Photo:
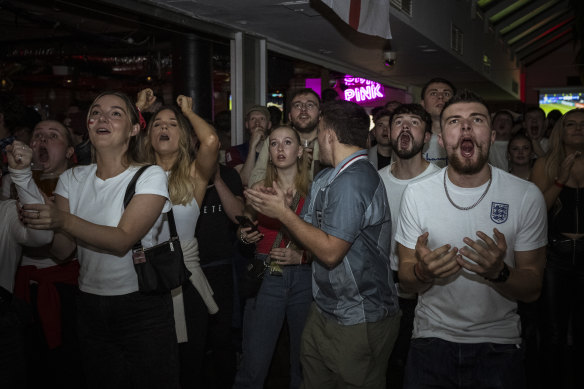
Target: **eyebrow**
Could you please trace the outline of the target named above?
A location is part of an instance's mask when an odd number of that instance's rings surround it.
[[[115,109],[119,109],[123,111],[125,114],[126,112],[126,111],[123,107],[119,106],[113,106],[110,108]],[[93,105],[92,105],[90,109],[95,108],[93,107],[97,107],[101,108],[101,105],[99,104],[95,104]]]
[[[488,119],[487,115],[478,112],[474,112],[470,114],[469,117],[474,117],[478,116]],[[444,120],[446,121],[453,118],[462,118],[462,115],[453,115],[446,117]]]

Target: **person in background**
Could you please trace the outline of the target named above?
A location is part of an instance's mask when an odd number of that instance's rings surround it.
[[[392,113],[393,113],[393,111],[401,105],[404,104],[396,100],[389,100],[384,106],[384,108]]]
[[[220,141],[219,162],[220,164],[225,165],[225,154],[227,150],[231,147],[231,111],[227,110],[224,110],[215,114],[214,123],[213,123]]]
[[[299,388],[302,378],[302,372],[300,362],[300,344],[301,336],[312,299],[311,288],[311,270],[303,250],[292,238],[289,231],[277,220],[261,213],[248,206],[243,214],[257,223],[258,230],[254,231],[249,227],[239,227],[238,232],[242,242],[246,244],[256,244],[256,256],[270,266],[266,271],[258,295],[246,301],[243,323],[242,361],[236,377],[234,388],[263,388],[274,352],[284,321],[287,321],[290,338],[290,388]],[[303,150],[298,133],[289,126],[281,126],[272,131],[269,137],[269,164],[264,182],[254,184],[253,190],[267,190],[277,186],[291,195],[291,210],[296,214],[300,213],[310,184],[307,169],[308,165],[303,159]]]
[[[579,385],[580,368],[576,362],[584,359],[584,204],[582,200],[584,196],[584,109],[573,109],[562,116],[557,122],[550,138],[550,147],[547,155],[536,160],[532,172],[532,180],[542,192],[547,206],[549,227],[548,236],[547,259],[540,307],[541,311],[541,327],[543,388],[550,387],[575,388]]]
[[[544,156],[549,148],[549,139],[545,137],[546,125],[546,118],[545,111],[539,107],[529,107],[524,111],[523,120],[523,126],[525,133],[531,140],[534,153],[533,154],[534,159]]]
[[[274,105],[271,105],[266,108],[269,110],[270,114],[271,128],[275,128],[281,125],[282,123],[282,112],[280,108]]]
[[[239,172],[244,187],[251,185],[250,178],[252,171],[256,165],[263,143],[269,133],[272,125],[270,113],[266,106],[259,105],[255,105],[247,110],[245,123],[245,127],[249,132],[249,137],[248,141],[242,144],[231,147],[225,154],[225,161],[227,166],[235,168]]]
[[[399,333],[389,361],[389,368],[387,376],[387,382],[388,388],[402,388],[404,371],[413,327],[414,311],[417,300],[417,295],[405,293],[399,286],[398,273],[399,265],[396,244],[394,239],[402,196],[406,186],[440,170],[437,166],[425,160],[422,156],[422,150],[424,146],[430,139],[432,122],[431,117],[420,104],[405,104],[397,107],[391,117],[391,127],[389,131],[390,144],[394,155],[394,161],[389,165],[379,170],[379,174],[385,186],[388,201],[392,218],[390,263],[399,298],[399,304],[402,314],[400,321]]]
[[[142,140],[143,153],[147,162],[154,163],[163,168],[168,177],[168,188],[177,230],[186,267],[192,274],[189,280],[172,292],[177,339],[179,343],[180,365],[180,382],[182,387],[202,387],[208,313],[213,314],[217,313],[218,307],[213,297],[213,292],[200,266],[198,242],[195,236],[195,230],[208,183],[215,173],[219,147],[218,137],[212,127],[193,111],[193,103],[192,98],[180,95],[175,99],[180,110],[173,106],[163,106],[153,113]],[[162,216],[162,227],[154,237],[159,241],[167,241],[171,236],[167,218]],[[148,88],[141,91],[138,96],[138,102],[144,101],[148,105],[154,103],[155,97],[152,90]],[[196,159],[191,155],[194,148],[193,130],[199,145]]]
[[[544,137],[549,139],[551,137],[551,133],[557,121],[562,117],[562,113],[561,111],[557,109],[552,109],[554,110],[549,111],[546,117],[546,121],[547,125]]]
[[[33,309],[35,330],[31,339],[32,348],[30,365],[38,374],[30,376],[31,384],[51,383],[62,388],[84,388],[84,380],[75,325],[76,315],[75,299],[78,293],[79,264],[74,256],[63,260],[55,259],[50,252],[50,244],[43,247],[23,247],[23,253],[15,280],[14,295],[31,305]],[[35,170],[22,172],[13,170],[11,174],[4,177],[3,188],[3,196],[16,198],[16,190],[5,192],[4,190],[16,186],[12,180],[18,181],[18,187],[22,187],[32,193],[37,186],[47,198],[53,198],[56,185],[61,174],[74,165],[72,161],[74,151],[72,135],[62,123],[50,119],[38,123],[33,130],[30,145]],[[65,367],[61,362],[62,358],[72,361]]]
[[[76,249],[80,266],[79,283],[80,293],[77,299],[77,328],[82,354],[82,360],[88,388],[179,388],[179,364],[171,294],[145,294],[140,292],[132,257],[132,248],[139,239],[145,249],[159,243],[154,237],[162,226],[161,213],[170,209],[166,174],[160,166],[149,166],[137,181],[134,195],[128,206],[124,209],[124,195],[128,185],[140,167],[141,161],[136,138],[140,130],[139,116],[135,106],[125,93],[109,91],[99,94],[90,106],[87,121],[88,131],[95,153],[95,163],[70,169],[61,174],[55,192],[55,203],[24,205],[25,214],[24,221],[30,228],[54,230],[51,252],[58,259],[69,258]]]
[[[204,372],[205,378],[205,387],[223,389],[232,388],[236,370],[237,335],[233,333],[241,328],[241,315],[234,268],[243,261],[238,252],[236,229],[237,225],[235,216],[244,214],[243,188],[239,174],[233,169],[218,163],[213,179],[207,187],[195,233],[198,242],[202,268],[209,283],[214,292],[214,298],[219,308],[218,312],[209,317],[207,328],[206,353]]]
[[[508,169],[509,173],[526,180],[530,180],[531,176],[532,168],[534,162],[531,157],[533,152],[531,140],[523,133],[519,133],[512,136],[508,142],[507,152],[508,158]]]
[[[17,199],[0,200],[0,388],[23,388],[36,387],[29,376],[29,362],[32,314],[27,303],[13,295],[16,271],[19,265],[23,246],[42,246],[50,243],[53,237],[52,231],[46,231],[29,229],[20,222]],[[27,169],[30,175],[30,163],[33,153],[30,147],[19,141],[15,141],[6,147],[7,163],[14,169],[8,168],[18,178],[26,174]],[[23,204],[43,203],[43,197],[38,188],[33,187],[31,192],[23,188],[18,188],[18,203]]]
[[[337,91],[333,88],[326,88],[322,90],[321,95],[321,99],[323,103],[325,102],[338,100],[341,98],[340,97]]]
[[[424,85],[421,92],[421,104],[424,108],[432,117],[432,136],[423,152],[424,158],[429,162],[434,163],[440,167],[445,167],[448,163],[446,152],[444,148],[438,143],[438,137],[441,131],[440,120],[440,114],[445,104],[450,98],[456,94],[456,89],[450,81],[442,78],[433,78]]]
[[[391,143],[389,138],[390,122],[391,113],[383,108],[375,115],[373,120],[374,124],[374,128],[370,131],[376,140],[376,144],[368,149],[368,156],[369,160],[378,171],[391,163],[392,151]]]
[[[514,120],[512,114],[507,110],[499,110],[494,115],[492,119],[492,127],[496,134],[495,141],[491,147],[489,153],[489,163],[493,166],[497,167],[505,171],[509,171],[508,160],[508,144],[512,134]]]
[[[310,165],[309,174],[311,180],[320,169],[319,152],[318,142],[316,141],[317,125],[319,120],[320,106],[321,103],[319,95],[310,88],[303,88],[293,91],[288,100],[288,119],[291,125],[299,134],[304,150],[306,154],[304,160]],[[268,142],[264,141],[255,166],[251,174],[250,181],[250,185],[264,180],[266,173],[266,169],[269,152]]]

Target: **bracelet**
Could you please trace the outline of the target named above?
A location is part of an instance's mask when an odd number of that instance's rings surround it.
[[[420,282],[425,284],[429,284],[433,283],[433,279],[429,281],[423,280],[418,274],[416,269],[417,267],[417,263],[416,263],[413,268],[414,275],[416,279]]]
[[[557,177],[554,181],[554,185],[562,189],[563,189],[565,185],[561,183],[557,180]]]

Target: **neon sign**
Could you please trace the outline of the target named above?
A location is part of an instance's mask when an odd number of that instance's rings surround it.
[[[347,88],[344,92],[344,97],[346,101],[365,102],[385,97],[383,86],[376,82],[362,78],[355,77],[348,75],[346,75],[343,80],[344,84]]]

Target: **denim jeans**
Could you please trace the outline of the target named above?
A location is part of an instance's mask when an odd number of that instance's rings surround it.
[[[163,295],[146,295],[138,292],[116,296],[101,296],[81,292],[78,297],[78,331],[88,388],[109,389],[149,388],[156,389],[162,388],[175,389],[179,387],[178,347],[174,325],[172,301],[170,293]]]
[[[523,365],[523,351],[520,346],[511,344],[477,343],[469,344],[455,343],[436,338],[416,338],[411,341],[406,368],[404,389],[443,388],[465,388],[472,389],[485,388],[494,389],[499,388],[520,389],[525,387],[525,373]]]
[[[282,276],[270,275],[268,269],[257,296],[246,301],[243,323],[243,337],[242,346],[243,356],[239,370],[236,376],[234,388],[263,388],[278,338],[285,318],[288,324],[290,337],[290,373],[291,379],[290,388],[298,388],[302,379],[301,368],[299,360],[300,339],[312,299],[311,285],[312,281],[311,269],[309,265],[283,266],[283,272]]]

